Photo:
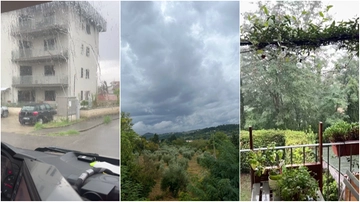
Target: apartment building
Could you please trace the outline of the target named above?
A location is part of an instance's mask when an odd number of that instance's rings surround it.
[[[51,2],[9,12],[2,13],[1,42],[1,99],[2,103],[45,102],[56,105],[56,97],[63,96],[72,96],[76,97],[80,100],[86,100],[96,95],[97,91],[99,47],[99,32],[106,32],[106,22],[102,16],[92,7],[90,3],[84,1],[74,2]]]

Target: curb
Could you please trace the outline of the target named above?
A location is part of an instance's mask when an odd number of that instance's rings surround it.
[[[43,128],[40,130],[47,130],[51,129],[62,128],[75,125],[83,122],[86,121],[97,119],[104,118],[101,116],[96,116],[98,117],[94,117],[86,118],[81,121],[67,125],[63,126],[53,127],[47,128]],[[113,118],[112,120],[119,119],[119,117],[114,118],[116,119]]]
[[[103,122],[94,126],[92,126],[88,128],[80,130],[78,131],[80,132],[84,132],[92,129],[99,126],[105,124]],[[111,120],[117,120],[120,118],[118,117],[114,118]]]
[[[84,129],[78,130],[78,132],[84,132],[92,129],[104,124],[102,121],[101,123],[94,125]],[[61,126],[63,127],[46,128],[41,129],[41,130],[45,130],[44,132],[46,132],[46,130],[51,129],[61,128],[68,127],[66,126]],[[48,135],[43,133],[42,133],[39,131],[33,131],[32,133],[43,135]],[[113,120],[111,121],[121,119],[118,117],[116,117],[111,119]],[[72,126],[73,125],[75,124],[72,124]],[[71,126],[71,125],[67,125],[70,126]],[[89,120],[88,118],[87,120]],[[84,121],[86,121],[85,119]],[[80,121],[79,123],[81,123]],[[78,123],[74,123],[76,124]],[[36,133],[37,132],[39,133]]]

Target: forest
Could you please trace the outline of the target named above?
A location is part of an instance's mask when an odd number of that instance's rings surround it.
[[[189,142],[180,136],[176,137],[175,135],[161,141],[160,136],[155,134],[151,137],[147,138],[136,133],[132,128],[132,120],[129,113],[121,112],[121,200],[139,201],[144,200],[167,201],[171,200],[198,201],[216,201],[220,200],[233,201],[239,201],[239,128],[232,127],[232,132],[225,132],[221,130],[211,130],[205,129],[194,132],[198,134],[202,131],[206,134],[206,131],[214,131],[205,136],[208,139],[195,139]]]

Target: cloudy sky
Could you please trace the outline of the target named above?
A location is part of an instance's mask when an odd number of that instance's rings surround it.
[[[184,131],[226,124],[239,123],[239,2],[189,2],[121,2],[121,110],[130,113],[134,124],[133,129],[141,135],[147,132],[154,132],[158,133]]]
[[[101,32],[99,36],[99,44],[100,48],[99,52],[100,56],[99,60],[101,71],[100,80],[104,80],[108,83],[112,81],[119,81],[120,79],[120,28],[119,30],[120,22],[120,3],[115,1],[88,1],[102,16],[107,22],[107,28],[106,32]]]

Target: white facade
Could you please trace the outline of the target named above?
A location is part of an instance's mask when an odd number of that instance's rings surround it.
[[[2,103],[7,102],[15,103],[30,102],[46,102],[55,104],[57,96],[74,96],[81,100],[85,100],[97,94],[97,77],[99,46],[99,32],[106,31],[106,22],[91,6],[88,2],[52,2],[10,12],[2,13],[1,70],[1,75]]]

